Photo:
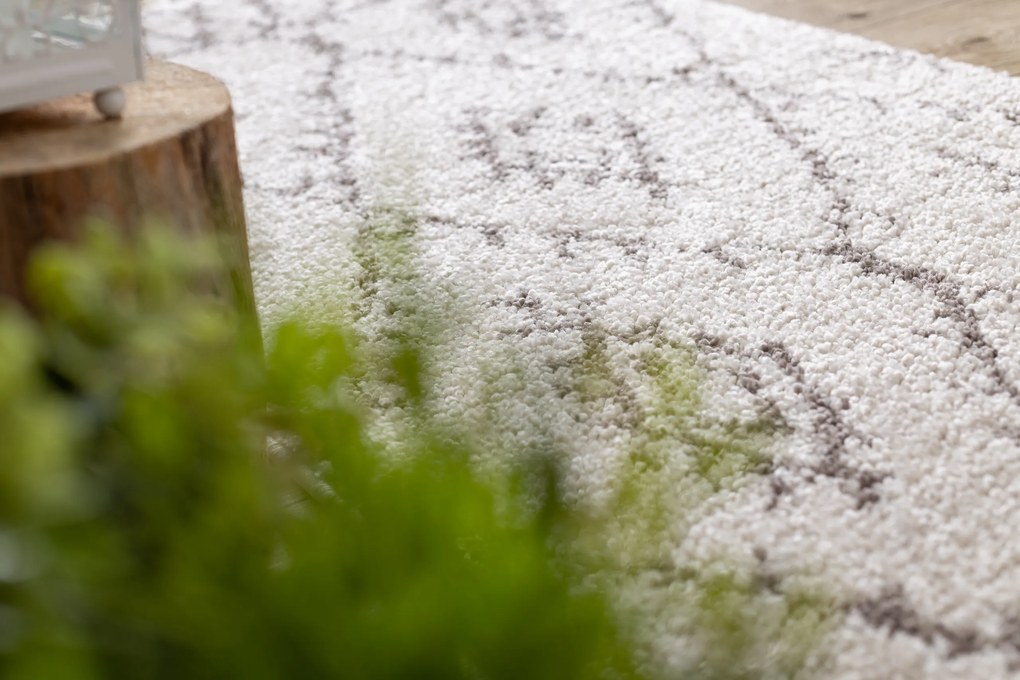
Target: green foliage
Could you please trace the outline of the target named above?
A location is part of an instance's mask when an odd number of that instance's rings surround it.
[[[437,337],[415,270],[414,216],[385,211],[366,224],[353,249],[360,271],[358,313],[382,310],[380,334],[366,342],[347,329],[295,320],[279,325],[264,346],[257,325],[221,292],[232,290],[211,244],[148,229],[128,241],[100,228],[90,232],[83,248],[50,247],[35,259],[30,282],[41,310],[37,319],[6,309],[0,318],[0,677],[20,679],[160,678],[559,679],[644,677],[634,658],[656,658],[635,620],[667,609],[676,639],[689,639],[692,661],[673,669],[682,678],[792,678],[826,626],[827,601],[722,564],[678,567],[667,553],[686,524],[683,515],[769,465],[761,453],[774,430],[768,423],[719,422],[704,413],[693,355],[684,348],[658,347],[640,358],[643,386],[625,404],[630,453],[615,500],[599,512],[565,505],[554,455],[535,458],[503,477],[477,475],[466,440],[434,426],[428,409],[428,343]],[[576,369],[578,391],[586,404],[620,399],[630,390],[609,361],[604,338],[588,337]],[[651,588],[654,606],[630,607],[631,586],[650,574],[661,582]],[[377,441],[369,434],[385,408],[400,424],[391,440]]]
[[[754,569],[740,569],[721,560],[697,564],[679,564],[673,552],[702,512],[715,498],[768,471],[772,463],[764,451],[782,426],[763,418],[747,422],[719,419],[705,409],[701,389],[704,378],[691,348],[660,341],[638,353],[639,385],[629,384],[613,368],[604,337],[588,333],[577,366],[576,390],[588,404],[617,399],[630,436],[616,495],[594,518],[586,517],[568,533],[568,540],[582,543],[572,555],[585,561],[587,573],[599,575],[633,616],[666,622],[673,639],[685,639],[687,653],[673,660],[668,675],[703,680],[787,679],[797,676],[832,625],[835,603],[826,594]]]
[[[775,425],[760,420],[747,424],[735,421],[721,421],[706,416],[698,387],[700,382],[694,362],[694,355],[690,350],[666,345],[646,353],[643,359],[644,374],[649,378],[650,388],[636,446],[631,455],[633,459],[654,467],[666,457],[661,444],[679,443],[688,457],[688,470],[691,475],[708,483],[714,492],[747,475],[768,469],[770,460],[763,452],[775,431]]]
[[[768,449],[786,425],[764,416],[748,421],[720,418],[705,405],[701,389],[706,377],[692,347],[658,338],[632,356],[632,372],[618,370],[627,353],[595,326],[583,332],[580,355],[569,365],[582,412],[573,414],[585,423],[589,407],[597,423],[606,404],[613,404],[628,442],[617,488],[603,507],[550,505],[543,510],[555,544],[565,558],[559,563],[579,581],[598,584],[599,592],[610,593],[617,611],[627,617],[642,639],[639,649],[665,676],[711,680],[795,677],[831,627],[834,605],[831,598],[813,588],[737,566],[721,557],[698,564],[678,564],[673,553],[691,526],[718,497],[734,490],[772,469]],[[437,342],[443,331],[427,311],[435,302],[431,288],[422,281],[416,249],[417,218],[405,210],[382,210],[365,222],[353,250],[364,274],[360,285],[363,305],[385,303],[386,315],[381,336],[372,340],[377,347],[392,342],[388,357],[410,348],[422,367],[421,349]],[[649,630],[670,621],[668,647],[682,641],[687,650],[683,662],[664,663]],[[514,374],[509,383],[526,379],[505,356],[489,370],[492,377]],[[501,460],[519,458],[520,452],[505,448],[491,432],[486,442]],[[556,432],[530,432],[532,441],[557,441]],[[400,415],[413,432],[423,424],[403,409]],[[502,399],[483,404],[490,422],[501,420],[492,413]],[[434,317],[450,318],[456,312],[443,306]],[[540,460],[547,464],[564,456],[557,452]],[[554,474],[544,476],[547,484],[557,485]],[[550,487],[544,497],[553,498],[559,490]],[[480,432],[459,432],[469,440]],[[471,426],[485,430],[485,421]],[[384,372],[389,364],[376,362]]]
[[[392,387],[400,388],[395,401],[402,404],[421,405],[425,397],[426,364],[423,353],[429,342],[441,334],[436,321],[423,311],[428,302],[423,299],[423,286],[415,266],[417,254],[412,241],[418,223],[413,215],[401,210],[380,211],[363,226],[351,249],[360,272],[357,282],[360,295],[357,305],[361,315],[366,315],[373,306],[380,306],[383,312],[377,316],[383,320],[378,338],[374,337],[366,350],[365,364],[371,368],[371,374],[361,376],[367,380],[380,380]]]
[[[392,462],[364,434],[366,415],[352,396],[351,383],[365,371],[359,346],[344,332],[291,321],[276,330],[264,357],[255,325],[209,291],[224,290],[208,248],[150,230],[128,245],[105,231],[93,231],[84,251],[53,247],[36,259],[31,280],[43,314],[37,323],[8,310],[0,321],[0,423],[4,434],[0,485],[0,670],[5,678],[561,678],[636,677],[630,653],[602,595],[575,591],[570,579],[550,561],[547,526],[472,473],[466,453],[422,429],[406,462]],[[414,364],[397,361],[387,379],[414,399]]]
[[[781,587],[766,575],[739,574],[733,570],[680,573],[673,597],[668,599],[683,601],[688,628],[692,631],[689,641],[697,661],[697,676],[702,680],[749,680],[780,679],[796,677],[829,628],[833,603],[820,593],[800,587]]]

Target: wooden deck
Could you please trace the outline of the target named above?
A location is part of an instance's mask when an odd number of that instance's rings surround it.
[[[1020,0],[720,0],[758,11],[861,35],[895,45],[1006,71],[1014,75],[1020,74]]]

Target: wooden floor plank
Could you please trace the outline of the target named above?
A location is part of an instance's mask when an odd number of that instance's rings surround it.
[[[721,0],[754,10],[864,36],[899,46],[1005,71],[1014,75],[1020,74],[1020,0]]]

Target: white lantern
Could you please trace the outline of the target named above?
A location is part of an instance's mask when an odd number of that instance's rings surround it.
[[[139,0],[0,0],[0,112],[71,94],[94,91],[96,105],[106,116],[119,116],[124,106],[124,97],[120,85],[142,78],[143,61],[141,38]]]

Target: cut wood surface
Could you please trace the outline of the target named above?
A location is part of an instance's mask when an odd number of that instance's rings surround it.
[[[190,233],[213,233],[224,236],[227,259],[232,263],[234,283],[245,306],[252,304],[245,220],[230,96],[224,85],[209,75],[182,66],[161,62],[150,62],[144,82],[127,86],[127,107],[121,120],[105,120],[96,112],[88,94],[65,98],[0,116],[0,293],[25,302],[24,273],[30,252],[47,239],[74,239],[90,216],[104,218],[129,231],[150,220],[161,220]]]
[[[754,10],[864,36],[894,45],[1005,71],[1013,75],[1020,75],[1020,0],[721,0]]]

